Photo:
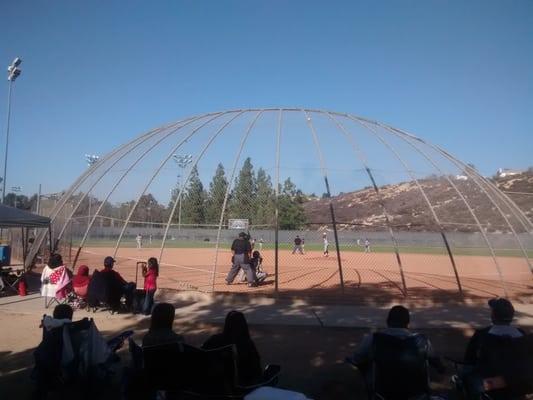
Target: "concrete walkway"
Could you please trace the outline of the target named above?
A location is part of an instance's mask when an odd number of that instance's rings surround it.
[[[218,294],[208,294],[193,292],[159,291],[155,301],[173,303],[176,307],[176,321],[212,323],[223,323],[226,313],[234,309],[245,312],[248,322],[252,325],[271,325],[361,328],[376,328],[384,326],[387,313],[392,304],[380,306],[342,305],[329,304],[325,305],[310,304],[304,300],[285,299],[262,296],[234,296]],[[426,329],[447,327],[460,329],[485,326],[490,323],[488,306],[483,304],[452,304],[426,307],[408,305],[412,313],[411,328]],[[37,293],[23,297],[15,295],[0,298],[0,311],[9,313],[41,315],[52,312],[54,304],[48,309],[44,309],[44,299]],[[515,304],[516,313],[515,324],[526,327],[533,327],[533,304]],[[122,315],[108,316],[119,319]]]

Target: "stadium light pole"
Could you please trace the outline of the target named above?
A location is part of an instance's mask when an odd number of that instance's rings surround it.
[[[153,202],[151,199],[147,208],[149,220],[149,240],[150,246],[152,243],[152,232],[153,228],[152,219],[152,212],[151,214]]]
[[[6,182],[8,155],[9,137],[10,123],[11,103],[12,87],[14,82],[21,73],[21,69],[17,67],[19,67],[22,62],[22,58],[16,57],[13,61],[8,67],[8,79],[9,83],[8,88],[8,102],[7,107],[6,130],[6,143],[5,147],[4,168],[2,182],[2,204],[6,203],[5,202]]]
[[[182,155],[174,154],[173,157],[174,160],[182,171],[192,162],[193,156],[189,154]],[[178,221],[178,233],[181,229],[181,217],[182,201],[182,197],[180,194],[179,198]],[[178,173],[178,193],[182,191],[181,182],[182,172]]]
[[[97,163],[99,159],[99,155],[95,155],[85,154],[85,159],[89,168],[90,168]],[[88,194],[88,226],[90,226],[91,214],[91,197],[89,192]]]
[[[17,208],[17,193],[20,193],[22,189],[20,186],[14,186],[10,188],[15,195],[14,200],[14,208]]]

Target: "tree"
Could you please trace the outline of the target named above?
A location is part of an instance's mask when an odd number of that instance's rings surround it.
[[[196,166],[194,166],[190,175],[186,193],[183,197],[181,222],[188,224],[205,224],[205,208],[206,194],[202,183],[200,179],[198,170]]]
[[[278,200],[279,214],[279,223],[280,229],[291,230],[298,229],[307,222],[303,206],[305,199],[303,193],[297,189],[293,182],[288,177],[283,184]]]
[[[31,209],[31,205],[30,200],[27,196],[23,195],[19,195],[9,192],[5,197],[5,204],[12,207],[15,207],[20,209],[29,210]]]
[[[253,168],[250,157],[248,157],[245,161],[236,181],[231,200],[229,212],[231,218],[244,218],[249,220],[250,224],[254,222],[253,221],[256,206],[255,205],[254,197],[256,193],[255,182]]]
[[[257,207],[254,219],[254,225],[273,225],[275,213],[275,198],[270,176],[266,173],[264,169],[259,168],[257,172],[256,185],[255,183],[256,191],[255,202]]]
[[[228,184],[227,180],[225,176],[225,171],[223,165],[219,162],[214,176],[209,186],[209,191],[206,204],[206,222],[212,224],[218,224],[219,222],[223,204]]]

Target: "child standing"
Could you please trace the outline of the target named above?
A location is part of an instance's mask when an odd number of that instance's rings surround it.
[[[156,283],[159,272],[158,260],[154,257],[148,258],[146,269],[143,270],[144,282],[145,297],[143,307],[143,313],[150,316],[153,305],[155,292],[157,288],[157,284]]]

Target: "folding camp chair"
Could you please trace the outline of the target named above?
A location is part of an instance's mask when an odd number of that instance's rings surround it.
[[[243,386],[239,381],[238,366],[237,362],[238,358],[236,346],[232,345],[225,346],[215,349],[205,350],[196,348],[183,343],[184,352],[192,356],[187,358],[189,376],[188,378],[191,383],[184,391],[189,397],[205,399],[241,399],[248,393],[260,387],[269,385],[274,386],[279,378],[280,368],[278,365],[267,365],[260,380],[256,384]]]
[[[373,362],[372,369],[373,379],[370,391],[370,399],[391,400],[430,399],[430,385],[428,366],[428,352],[426,346],[420,346],[421,340],[425,342],[423,335],[413,335],[405,337],[398,337],[382,333],[374,333],[372,342]]]
[[[24,278],[24,269],[13,270],[12,267],[1,267],[0,278],[1,282],[0,283],[0,290],[6,289],[11,290],[16,293],[18,293],[18,285],[20,281]]]
[[[516,400],[526,398],[523,396],[533,395],[533,360],[531,356],[533,352],[533,335],[527,335],[516,338],[487,334],[482,340],[479,352],[478,364],[474,365],[450,359],[455,365],[458,374],[452,377],[452,382],[458,391],[462,393],[465,398],[476,399],[495,400]],[[476,379],[481,393],[473,393],[469,389],[472,385],[468,383],[468,379]],[[470,374],[459,373],[461,367],[470,369]]]

